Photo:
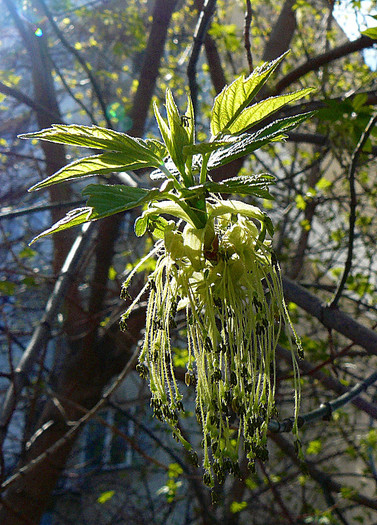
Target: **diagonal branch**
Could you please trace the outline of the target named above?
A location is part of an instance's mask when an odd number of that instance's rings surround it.
[[[283,77],[277,84],[273,93],[275,95],[279,94],[292,84],[298,81],[302,77],[311,72],[317,71],[321,67],[333,61],[344,57],[355,52],[371,47],[376,44],[376,41],[366,36],[362,36],[354,41],[348,42],[329,51],[312,58]]]
[[[373,372],[371,375],[334,400],[322,404],[318,408],[298,417],[298,426],[300,428],[306,424],[315,422],[321,419],[326,419],[330,418],[333,412],[353,401],[364,391],[370,386],[377,381],[377,372]],[[271,420],[268,426],[269,430],[276,433],[289,432],[292,430],[294,422],[294,418],[288,418],[280,422],[276,420]]]
[[[2,408],[0,415],[0,445],[4,442],[11,417],[23,388],[29,382],[29,375],[42,346],[46,343],[50,336],[50,327],[55,318],[64,299],[67,291],[72,284],[72,279],[77,272],[81,259],[87,248],[90,240],[93,227],[89,228],[89,223],[83,226],[81,235],[77,237],[69,253],[63,266],[59,277],[56,282],[52,293],[47,302],[44,314],[31,339],[15,371],[13,381],[8,390]]]
[[[298,362],[299,367],[302,372],[319,381],[323,385],[325,389],[330,390],[341,396],[346,394],[350,391],[339,381],[315,367],[312,366],[309,362],[304,359],[300,359]],[[367,414],[373,419],[377,419],[377,404],[370,402],[361,397],[356,397],[351,400],[352,404]],[[288,363],[292,363],[292,357],[290,351],[278,345],[276,350],[278,356]]]
[[[339,493],[344,485],[333,480],[330,475],[318,469],[312,461],[307,460],[303,463],[297,454],[293,445],[285,438],[279,434],[271,434],[271,438],[276,444],[287,456],[291,458],[292,462],[302,469],[305,469],[312,479],[316,481],[322,488],[330,492]],[[363,495],[352,489],[350,490],[348,499],[358,504],[372,509],[377,510],[377,499],[373,499]]]
[[[48,108],[40,104],[20,91],[16,89],[6,85],[2,82],[0,82],[0,92],[6,95],[14,98],[21,103],[26,105],[37,112],[42,112],[46,114],[50,118],[61,121],[61,117],[57,114],[52,111]]]
[[[297,284],[283,276],[283,283],[284,293],[287,301],[293,302],[317,319],[326,327],[335,330],[363,348],[371,355],[377,355],[377,333],[374,331],[362,325],[340,310],[331,308],[309,292]]]

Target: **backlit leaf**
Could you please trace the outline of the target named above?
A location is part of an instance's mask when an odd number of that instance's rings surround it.
[[[151,164],[150,159],[141,158],[136,154],[131,152],[127,154],[121,153],[106,153],[83,158],[75,161],[67,165],[51,176],[38,183],[29,189],[29,191],[37,190],[61,182],[81,177],[85,177],[95,175],[103,175],[115,172],[120,172],[128,170],[133,170],[145,167],[156,167],[161,163],[156,158],[156,163]]]
[[[165,156],[163,144],[159,150],[156,146],[157,140],[150,141],[132,137],[122,133],[96,126],[60,125],[54,125],[51,127],[38,132],[21,135],[20,138],[35,138],[52,142],[105,150],[133,155],[151,166],[158,167]]]
[[[251,127],[285,106],[289,103],[305,96],[313,91],[312,87],[289,94],[268,98],[245,109],[238,117],[228,128],[229,133],[234,134],[238,134],[245,131]]]
[[[246,78],[242,75],[229,85],[225,87],[215,99],[211,116],[211,132],[214,137],[230,128],[230,127],[240,114],[250,103],[263,86],[270,76],[287,54],[287,52],[274,61],[264,64],[260,67],[255,69],[251,75]]]
[[[72,227],[80,225],[88,221],[90,216],[92,212],[92,208],[86,207],[82,207],[70,211],[60,220],[34,238],[32,240],[29,244],[31,244],[43,237]]]
[[[281,140],[286,137],[285,133],[291,130],[301,123],[312,116],[315,112],[310,112],[277,120],[257,132],[250,134],[246,133],[240,136],[237,141],[233,143],[230,147],[225,147],[221,148],[212,154],[207,167],[211,169],[224,165],[236,159],[249,154],[267,144],[271,142]]]

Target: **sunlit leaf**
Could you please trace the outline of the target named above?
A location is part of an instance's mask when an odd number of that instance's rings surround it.
[[[28,139],[35,138],[52,142],[92,148],[108,150],[132,155],[154,167],[158,167],[166,154],[162,143],[159,149],[156,146],[157,140],[150,141],[132,137],[123,133],[96,126],[91,127],[74,125],[53,125],[52,127],[38,132],[21,135],[20,137]]]
[[[128,170],[133,170],[145,167],[151,167],[150,159],[141,158],[132,153],[125,154],[121,153],[103,153],[105,154],[96,155],[77,160],[67,165],[51,176],[31,187],[29,191],[37,190],[58,183],[81,177],[85,177],[95,175],[103,175],[115,172],[120,172]]]
[[[310,112],[277,120],[257,132],[250,134],[246,133],[238,137],[238,141],[234,142],[230,147],[225,147],[221,148],[212,154],[207,167],[211,169],[227,164],[236,159],[249,154],[267,144],[271,142],[282,140],[286,137],[285,133],[291,130],[304,121],[313,116],[314,112]]]
[[[256,95],[267,81],[269,77],[288,53],[285,53],[274,61],[264,64],[260,67],[255,69],[251,75],[246,78],[242,75],[229,85],[225,87],[215,99],[211,116],[211,132],[214,137],[230,128],[233,123],[244,109],[248,106]]]
[[[238,117],[228,128],[228,132],[232,134],[238,134],[243,132],[285,106],[291,102],[301,98],[307,95],[313,91],[312,87],[289,94],[268,98],[245,109]]]
[[[167,89],[166,96],[166,108],[168,123],[163,119],[155,102],[154,106],[154,110],[157,122],[162,136],[172,160],[186,184],[190,184],[191,164],[185,165],[188,158],[192,153],[186,151],[184,148],[193,144],[194,140],[194,116],[192,104],[190,97],[188,97],[187,110],[185,115],[181,116],[173,98],[171,91]]]
[[[32,240],[29,244],[31,244],[43,237],[72,227],[80,225],[88,221],[90,216],[92,212],[92,208],[88,207],[82,207],[70,211],[60,220],[34,238]]]

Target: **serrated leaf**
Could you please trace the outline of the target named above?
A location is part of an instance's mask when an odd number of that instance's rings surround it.
[[[243,132],[265,119],[291,102],[306,96],[314,90],[313,88],[306,88],[293,93],[268,98],[245,109],[234,121],[228,128],[227,131],[231,134],[235,135]]]
[[[104,218],[113,215],[117,213],[126,211],[150,201],[156,198],[164,198],[164,194],[157,189],[150,190],[137,187],[130,187],[122,185],[109,185],[93,184],[86,187],[81,193],[85,196],[89,196],[86,207],[78,208],[70,211],[60,220],[32,240],[31,244],[42,237],[88,222]]]
[[[227,194],[252,195],[266,199],[273,199],[268,190],[267,185],[275,184],[275,178],[269,175],[256,175],[254,176],[248,176],[236,177],[224,180],[223,182],[213,182],[209,181],[204,184],[204,186],[209,192]]]
[[[20,138],[26,139],[35,138],[52,142],[79,146],[91,148],[115,151],[124,152],[131,148],[135,150],[139,148],[149,150],[146,146],[147,141],[129,136],[123,133],[97,126],[63,125],[53,125],[52,127],[37,132],[20,135]]]
[[[182,197],[188,200],[199,199],[203,199],[207,192],[213,193],[228,194],[253,195],[267,199],[273,199],[268,190],[267,186],[275,183],[276,179],[272,176],[267,174],[257,174],[259,175],[245,176],[240,176],[227,179],[221,182],[206,181],[204,184],[193,186],[188,189],[181,190]]]
[[[29,244],[30,245],[41,238],[54,233],[76,226],[80,225],[88,221],[91,214],[93,210],[89,207],[82,207],[69,211],[64,217],[49,228],[34,238],[32,240]]]
[[[201,154],[201,155],[215,151],[221,147],[231,145],[235,141],[233,137],[227,140],[217,141],[206,143],[205,142],[197,144],[186,146],[183,148],[183,152],[187,155]]]
[[[314,111],[277,120],[257,132],[250,134],[246,133],[238,137],[238,140],[229,147],[221,148],[211,155],[208,165],[208,169],[213,169],[226,164],[236,159],[249,154],[263,146],[271,142],[281,140],[286,137],[285,133],[291,130],[301,123],[315,114]]]
[[[131,187],[123,185],[90,184],[81,192],[85,196],[89,196],[87,204],[93,210],[90,216],[90,220],[95,220],[102,218],[121,212],[125,211],[149,202],[157,197],[164,198],[158,189],[151,190],[138,187]]]
[[[269,77],[278,66],[288,53],[286,53],[271,62],[265,63],[260,67],[255,69],[251,75],[246,78],[242,75],[229,85],[225,87],[215,99],[211,116],[211,132],[214,137],[227,130],[250,103],[266,82]]]
[[[154,103],[154,110],[157,122],[162,136],[170,156],[187,186],[191,183],[191,163],[186,164],[188,157],[192,154],[184,152],[184,147],[194,144],[194,117],[192,103],[190,97],[188,97],[187,109],[186,114],[182,118],[176,105],[171,91],[167,88],[166,95],[166,108],[168,125],[162,117],[156,103]]]
[[[149,159],[141,158],[136,154],[131,152],[126,154],[122,153],[106,153],[83,158],[75,161],[62,168],[56,173],[30,188],[29,191],[38,190],[61,182],[94,175],[102,175],[114,172],[121,172],[127,170],[132,170],[149,167],[157,167],[161,162],[157,159],[153,163]]]

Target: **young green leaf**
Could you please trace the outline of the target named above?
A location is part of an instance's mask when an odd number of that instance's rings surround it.
[[[114,172],[121,172],[127,170],[132,170],[149,167],[158,167],[161,162],[157,159],[151,160],[137,154],[137,152],[130,152],[126,154],[118,152],[116,153],[106,153],[83,158],[75,161],[60,169],[59,171],[30,188],[29,191],[38,190],[51,185],[81,177],[85,177],[95,175],[102,175]]]
[[[275,183],[275,177],[265,174],[260,175],[246,176],[230,178],[222,182],[216,182],[208,181],[204,184],[204,188],[209,192],[224,194],[252,195],[266,199],[273,199],[267,187],[267,186]]]
[[[164,232],[166,227],[169,223],[167,220],[160,216],[156,215],[142,215],[136,219],[134,227],[135,235],[139,237],[143,236],[147,230],[153,233],[154,237],[159,239],[164,237]]]
[[[315,114],[315,112],[309,112],[277,120],[257,132],[250,134],[246,133],[239,136],[237,141],[231,144],[231,146],[221,148],[212,154],[208,163],[208,169],[212,169],[227,164],[236,159],[249,154],[263,146],[271,142],[281,140],[287,136],[284,134],[292,129]]]
[[[29,244],[30,245],[41,238],[56,232],[62,231],[69,228],[80,225],[90,220],[89,218],[92,212],[92,208],[88,207],[82,207],[70,211],[60,220],[34,238],[32,240]]]
[[[208,192],[212,193],[229,194],[252,195],[266,199],[273,199],[268,190],[268,185],[274,184],[276,179],[272,176],[267,174],[258,174],[260,175],[244,176],[240,176],[227,179],[221,182],[206,181],[204,184],[200,184],[186,189],[187,188],[181,190],[182,197],[187,200],[203,199]]]
[[[243,110],[247,107],[266,82],[269,77],[278,66],[288,53],[288,52],[271,62],[263,64],[261,67],[255,69],[251,75],[245,79],[244,74],[238,78],[228,86],[227,85],[216,98],[212,109],[211,120],[211,131],[214,138],[228,129],[238,117]]]
[[[303,89],[293,93],[268,98],[245,109],[239,115],[228,128],[226,131],[233,135],[240,134],[271,115],[291,102],[303,97],[315,90],[312,87],[307,89]]]
[[[166,93],[166,108],[168,124],[164,120],[161,115],[156,104],[154,104],[154,109],[159,128],[171,158],[182,177],[186,185],[192,184],[191,166],[190,162],[187,164],[189,153],[184,152],[184,147],[194,144],[194,118],[192,104],[190,97],[188,97],[188,102],[186,114],[181,116],[173,98],[172,92],[168,89]]]
[[[37,132],[20,135],[20,137],[25,139],[36,138],[52,142],[105,150],[116,151],[126,153],[131,152],[148,155],[152,155],[154,159],[157,158],[155,147],[149,148],[148,141],[132,137],[123,133],[108,129],[96,126],[62,125],[53,125],[52,127]],[[158,141],[154,140],[151,142],[155,143]]]
[[[93,184],[86,187],[81,193],[85,196],[89,196],[86,207],[75,209],[69,212],[59,221],[33,239],[31,244],[40,238],[84,223],[90,221],[101,219],[133,208],[149,202],[155,199],[165,198],[165,194],[157,189],[152,190],[136,187],[131,187],[123,185],[109,185]]]
[[[157,189],[146,189],[138,187],[133,187],[121,185],[90,184],[81,192],[85,196],[90,196],[86,204],[93,209],[89,220],[95,220],[119,213],[133,208],[149,202],[157,198],[164,198],[164,194]]]

